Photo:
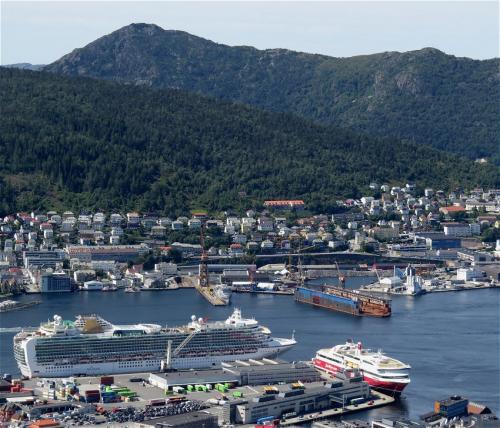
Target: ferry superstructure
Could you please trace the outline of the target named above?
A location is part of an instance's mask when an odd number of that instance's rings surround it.
[[[357,344],[349,341],[344,344],[338,345],[331,348],[322,349],[318,350],[313,361],[315,367],[323,371],[333,375],[339,371],[357,369],[363,374],[364,380],[374,388],[393,395],[399,395],[410,382],[409,374],[411,367],[407,364],[386,355],[381,351],[373,351],[369,349],[364,349],[359,341]]]
[[[209,322],[193,315],[188,325],[177,327],[162,327],[156,324],[114,325],[96,315],[78,316],[75,321],[66,321],[56,315],[53,320],[43,324],[37,329],[22,330],[14,338],[14,355],[23,376],[30,377],[49,377],[127,373],[150,371],[158,371],[168,356],[169,368],[176,369],[207,368],[216,366],[225,361],[231,361],[272,357],[291,348],[296,342],[293,337],[289,339],[271,337],[271,331],[253,319],[243,318],[239,309],[235,309],[233,313],[224,321]]]

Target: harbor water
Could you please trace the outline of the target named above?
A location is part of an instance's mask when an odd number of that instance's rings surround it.
[[[294,330],[298,345],[282,356],[288,360],[310,360],[318,349],[342,343],[349,339],[362,342],[364,347],[375,349],[382,348],[386,353],[411,365],[411,383],[404,392],[401,400],[395,404],[384,408],[372,410],[356,417],[380,417],[390,415],[403,415],[414,418],[433,409],[433,400],[458,394],[491,407],[494,412],[500,413],[499,301],[500,293],[498,289],[442,293],[414,297],[394,296],[392,303],[392,316],[388,318],[355,317],[295,302],[292,296],[241,294],[233,294],[231,307],[212,307],[195,289],[181,289],[173,291],[131,293],[117,292],[87,292],[47,295],[26,295],[15,299],[20,301],[43,300],[40,304],[27,309],[0,314],[0,372],[19,374],[12,352],[12,338],[21,327],[35,326],[57,314],[66,319],[73,319],[78,314],[95,313],[114,323],[132,323],[147,322],[173,326],[187,323],[192,314],[214,320],[225,319],[235,306],[241,308],[243,316],[256,318],[260,323],[269,327],[275,336],[290,337]],[[366,278],[349,278],[347,286],[356,286],[366,282]]]

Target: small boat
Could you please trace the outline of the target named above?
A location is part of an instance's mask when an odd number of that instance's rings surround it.
[[[41,301],[20,302],[12,300],[5,300],[0,303],[0,312],[6,312],[21,309],[27,308],[41,303]]]
[[[127,287],[126,289],[125,287],[125,292],[128,293],[135,293],[140,292],[140,290],[136,288],[132,287]]]
[[[102,289],[103,292],[109,292],[116,291],[119,289],[115,286],[104,286]]]

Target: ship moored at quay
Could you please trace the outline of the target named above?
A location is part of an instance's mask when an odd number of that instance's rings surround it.
[[[269,329],[259,324],[255,319],[243,318],[239,309],[235,309],[233,313],[224,321],[209,322],[193,315],[189,324],[177,327],[162,327],[156,324],[114,325],[96,315],[78,316],[75,321],[67,321],[56,315],[53,320],[43,324],[37,329],[25,329],[14,336],[14,355],[23,377],[54,377],[78,375],[90,375],[156,371],[163,367],[170,369],[191,369],[216,367],[223,362],[274,357],[294,346],[296,342],[294,338],[273,338]]]
[[[373,388],[391,395],[399,395],[410,382],[409,374],[411,366],[386,355],[381,350],[375,351],[363,348],[361,342],[356,343],[349,341],[344,344],[318,350],[312,361],[315,367],[320,370],[329,374],[334,375],[345,370],[359,370],[363,376],[363,379]]]

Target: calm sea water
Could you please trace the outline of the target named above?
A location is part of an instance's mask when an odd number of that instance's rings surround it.
[[[432,409],[433,400],[459,394],[490,406],[496,413],[500,412],[499,290],[480,290],[476,291],[427,295],[416,298],[398,296],[393,299],[393,316],[387,319],[358,318],[297,303],[289,296],[233,294],[232,305],[241,308],[244,316],[254,317],[272,330],[275,336],[290,337],[294,329],[298,345],[282,357],[291,360],[306,360],[312,358],[318,348],[343,343],[347,339],[362,341],[365,347],[380,349],[412,366],[411,383],[407,388],[401,401],[394,405],[366,413],[364,417],[377,417],[390,414],[403,414],[413,418]],[[115,293],[86,292],[55,295],[42,295],[22,296],[18,300],[42,300],[41,304],[28,309],[0,314],[0,372],[18,374],[12,352],[12,338],[16,327],[35,326],[56,314],[72,320],[78,313],[96,313],[115,323],[149,322],[172,325],[186,324],[192,314],[214,320],[225,319],[232,311],[232,307],[212,307],[194,290],[178,290],[169,292]],[[364,279],[354,278],[347,286],[358,284]]]

